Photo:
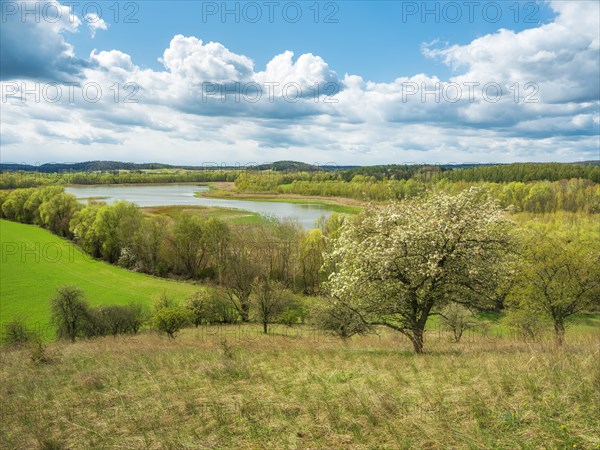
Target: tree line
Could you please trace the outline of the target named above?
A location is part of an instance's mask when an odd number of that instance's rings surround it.
[[[351,181],[337,180],[323,180],[324,176],[310,175],[302,176],[290,181],[291,175],[271,174],[244,174],[236,179],[236,187],[241,191],[260,193],[272,193],[335,197],[344,197],[367,201],[389,201],[417,197],[429,190],[445,192],[453,194],[466,190],[473,186],[482,186],[491,192],[494,197],[498,199],[503,207],[511,207],[517,211],[541,213],[564,211],[593,213],[600,212],[600,185],[590,180],[580,178],[562,179],[557,181],[515,182],[500,183],[492,182],[454,181],[447,179],[425,181],[412,178],[405,180],[377,179],[373,176],[355,175]]]
[[[297,181],[327,181],[350,182],[354,180],[385,181],[414,180],[424,182],[437,182],[441,180],[475,183],[483,182],[494,183],[549,181],[580,179],[600,183],[600,165],[596,162],[576,164],[552,163],[526,163],[483,165],[439,165],[417,164],[370,166],[347,168],[337,168],[333,166],[320,167],[291,161],[242,167],[169,168],[165,165],[155,164],[140,165],[124,163],[94,162],[66,165],[48,165],[37,170],[21,170],[21,166],[5,165],[0,174],[0,189],[41,186],[51,184],[101,184],[198,182],[237,181],[242,190],[258,189],[262,191],[268,190]],[[245,175],[258,176],[258,179],[244,179]]]

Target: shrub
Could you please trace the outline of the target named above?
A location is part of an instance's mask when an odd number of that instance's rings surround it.
[[[202,324],[211,322],[209,315],[210,294],[207,289],[203,291],[199,291],[195,293],[186,300],[185,306],[189,313],[191,322],[197,327]]]
[[[31,361],[35,364],[47,364],[53,360],[47,351],[47,348],[40,339],[36,339],[33,344],[30,350],[30,357]]]
[[[144,324],[148,322],[150,315],[148,308],[144,305],[140,303],[130,303],[127,307],[129,312],[128,319],[128,328],[130,333],[136,334],[140,331]]]
[[[6,344],[19,346],[27,343],[32,341],[33,337],[33,333],[27,329],[24,319],[21,318],[17,318],[12,321],[4,325],[4,341]]]
[[[144,305],[133,303],[128,305],[118,305],[102,306],[90,309],[87,322],[84,328],[84,334],[87,338],[110,335],[116,336],[120,334],[137,334],[143,325],[148,319],[148,313]]]
[[[505,324],[521,339],[525,341],[535,342],[538,341],[542,334],[548,327],[548,322],[541,317],[541,315],[527,310],[515,309],[509,309],[504,319]]]
[[[176,333],[187,324],[188,324],[190,319],[189,312],[186,308],[178,306],[168,307],[157,310],[154,315],[154,324],[158,330],[166,333],[170,338],[174,338]]]
[[[454,342],[458,343],[465,331],[472,328],[475,324],[473,318],[473,314],[468,308],[456,303],[449,303],[444,309],[441,314],[443,323],[446,327],[446,328],[452,332]]]
[[[302,301],[296,296],[291,296],[287,305],[284,311],[280,314],[277,321],[291,327],[292,326],[299,323],[304,323],[308,314],[308,310]]]
[[[164,308],[170,308],[176,306],[177,306],[176,302],[172,299],[163,291],[163,292],[154,302],[154,311],[157,311]]]
[[[323,300],[314,307],[312,314],[314,322],[320,329],[343,339],[347,339],[356,334],[365,334],[372,331],[372,327],[364,322],[355,312],[346,307],[341,307],[335,304],[334,300],[328,298]]]

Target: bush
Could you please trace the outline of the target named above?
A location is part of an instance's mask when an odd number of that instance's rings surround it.
[[[85,327],[84,335],[89,338],[94,337],[110,335],[116,336],[120,334],[137,334],[143,325],[148,319],[148,313],[145,307],[140,304],[133,303],[128,305],[119,305],[101,306],[90,310],[88,316],[88,320]]]
[[[359,316],[348,308],[343,306],[337,306],[333,299],[328,298],[323,300],[315,306],[312,314],[313,320],[320,329],[343,339],[347,339],[356,334],[365,334],[372,331],[372,327],[362,321]]]
[[[168,307],[157,310],[154,315],[154,324],[158,330],[166,333],[170,338],[174,338],[176,333],[187,324],[189,323],[190,319],[189,312],[186,308],[178,306]]]
[[[473,319],[473,313],[468,308],[456,303],[449,303],[444,309],[441,314],[443,323],[452,333],[454,342],[458,343],[465,331],[474,327],[475,323]]]
[[[516,309],[509,309],[504,319],[505,324],[521,339],[525,341],[534,342],[538,341],[542,333],[547,329],[549,324],[539,315],[526,310]]]
[[[197,327],[202,324],[211,322],[209,315],[210,298],[211,296],[207,289],[203,291],[199,291],[195,293],[186,300],[185,306],[189,313],[191,322]]]
[[[127,305],[128,311],[128,326],[129,332],[133,334],[137,334],[145,324],[149,321],[150,315],[148,308],[144,305],[140,303],[131,303]]]
[[[17,318],[12,321],[4,325],[4,341],[6,344],[18,346],[31,342],[34,336],[32,332],[28,330],[23,318]]]
[[[154,302],[154,311],[157,311],[164,308],[169,308],[177,306],[176,302],[172,299],[163,291],[163,292]]]
[[[292,326],[299,323],[304,323],[306,319],[308,314],[308,310],[301,300],[299,300],[297,296],[293,296],[290,300],[286,308],[279,316],[278,320],[279,322],[291,327]]]

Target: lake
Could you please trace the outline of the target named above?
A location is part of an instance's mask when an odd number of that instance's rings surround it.
[[[95,198],[109,204],[118,201],[127,201],[142,207],[167,206],[198,206],[219,207],[253,212],[265,216],[274,216],[280,219],[289,218],[295,219],[306,229],[314,228],[317,220],[322,216],[328,217],[333,212],[326,206],[322,205],[300,204],[244,200],[237,200],[194,197],[196,192],[209,190],[207,186],[185,185],[151,185],[129,186],[94,185],[88,186],[67,187],[65,191],[74,195],[81,201],[85,201],[89,198]]]

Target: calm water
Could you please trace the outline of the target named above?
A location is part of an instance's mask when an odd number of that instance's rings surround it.
[[[281,219],[286,218],[294,218],[306,229],[315,227],[315,222],[322,216],[328,217],[332,212],[326,206],[244,200],[236,200],[205,198],[194,197],[195,192],[208,190],[207,186],[179,185],[137,186],[111,186],[99,185],[97,186],[85,186],[69,187],[64,189],[83,201],[91,197],[106,197],[99,200],[109,203],[122,200],[134,203],[141,207],[181,205],[213,206],[254,212],[263,215],[274,216]]]

